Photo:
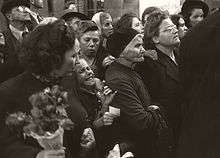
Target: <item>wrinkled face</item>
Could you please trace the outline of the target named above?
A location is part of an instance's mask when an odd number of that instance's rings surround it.
[[[75,70],[78,81],[79,81],[80,85],[89,86],[93,86],[95,84],[94,75],[93,71],[92,70],[89,66],[85,60],[86,59],[79,59],[76,65],[75,66]]]
[[[93,58],[95,57],[99,46],[100,40],[100,32],[97,30],[93,31],[89,31],[84,33],[80,38],[80,43],[81,53],[85,56],[89,58]]]
[[[179,38],[182,39],[185,35],[188,29],[185,24],[185,22],[183,18],[180,18],[178,22],[179,22],[179,26],[178,30]]]
[[[132,63],[136,63],[144,61],[144,59],[143,55],[145,51],[143,47],[143,35],[139,34],[135,36],[126,47],[123,51],[120,56],[122,58],[124,58]]]
[[[108,16],[108,18],[104,20],[103,19],[101,31],[103,36],[105,37],[109,37],[113,32],[113,29],[112,20],[111,16]]]
[[[11,11],[11,13],[8,13],[7,16],[10,21],[27,21],[31,20],[30,15],[26,10],[27,7],[23,6],[16,6],[18,7],[14,7]]]
[[[180,41],[177,28],[176,25],[174,25],[170,18],[165,18],[167,19],[164,19],[159,27],[159,35],[154,37],[153,38],[154,43],[160,45],[167,47],[174,47],[178,45],[179,45]]]
[[[142,25],[140,20],[136,17],[135,16],[132,20],[132,28],[137,31],[139,32],[137,33],[143,33],[144,29],[143,25]]]
[[[199,23],[200,22],[204,19],[204,13],[202,9],[196,8],[197,9],[193,9],[189,18],[190,23],[190,27],[191,25],[192,27]]]
[[[64,54],[63,63],[58,71],[59,71],[59,75],[62,76],[63,76],[69,73],[72,73],[72,69],[73,69],[74,62],[76,59],[78,55],[78,51],[80,50],[79,45],[79,43],[77,39],[75,41],[74,47],[71,49],[65,52],[67,53]]]

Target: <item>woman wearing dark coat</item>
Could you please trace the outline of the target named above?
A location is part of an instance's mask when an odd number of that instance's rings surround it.
[[[24,40],[22,47],[22,53],[20,57],[22,63],[25,67],[26,71],[20,75],[5,82],[0,85],[0,134],[0,158],[42,158],[50,156],[55,157],[70,157],[79,155],[80,147],[80,139],[84,128],[84,124],[86,116],[86,112],[82,110],[80,103],[74,96],[70,96],[70,106],[67,112],[70,118],[76,125],[73,131],[67,131],[64,135],[64,145],[67,150],[45,150],[40,147],[36,140],[29,138],[24,139],[22,136],[18,137],[7,128],[5,124],[5,120],[8,114],[20,111],[25,112],[30,112],[31,106],[28,100],[31,95],[44,89],[44,88],[52,86],[56,84],[60,84],[63,77],[67,75],[72,71],[73,61],[73,56],[75,56],[78,45],[77,41],[75,39],[74,34],[68,26],[66,26],[64,20],[57,20],[59,21],[52,22],[45,25],[39,26]]]
[[[157,110],[159,110],[157,106],[151,106],[151,102],[149,94],[141,78],[134,70],[134,64],[144,61],[143,54],[144,50],[142,46],[143,42],[142,39],[142,35],[133,29],[131,29],[124,33],[114,32],[111,38],[118,39],[111,43],[112,47],[117,43],[118,48],[116,46],[114,50],[118,53],[119,58],[108,67],[106,73],[106,82],[108,86],[112,89],[118,91],[113,99],[111,106],[115,107],[120,109],[120,117],[114,121],[112,126],[108,132],[111,136],[108,141],[111,143],[124,142],[129,142],[134,145],[134,148],[129,149],[134,153],[135,157],[139,158],[146,157],[156,157],[161,154],[158,149],[156,145],[156,141],[158,137],[159,125],[159,120],[157,116]]]
[[[182,87],[179,76],[179,53],[176,49],[180,43],[180,39],[178,37],[178,31],[176,27],[171,20],[166,14],[167,13],[160,12],[156,13],[153,13],[149,16],[145,26],[144,43],[145,49],[149,49],[156,50],[157,54],[157,59],[155,60],[146,56],[144,61],[136,66],[136,70],[140,75],[142,77],[145,84],[149,89],[150,94],[152,99],[152,102],[158,104],[163,109],[168,121],[168,125],[172,132],[174,145],[173,146],[173,150],[175,153],[175,147],[178,143],[179,131],[180,130],[181,118],[180,114],[182,94]]]
[[[220,144],[220,107],[220,96],[219,98],[220,90],[220,55],[219,51],[220,47],[220,12],[217,12],[212,15],[194,27],[184,39],[181,44],[180,51],[182,56],[182,60],[180,64],[180,70],[181,80],[183,81],[184,93],[183,116],[184,116],[182,129],[180,139],[178,154],[178,158],[198,158],[196,157],[205,158],[216,158],[220,157],[220,152],[219,148]]]

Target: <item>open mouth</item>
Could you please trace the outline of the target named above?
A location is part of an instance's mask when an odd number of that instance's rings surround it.
[[[86,78],[85,82],[86,81],[94,81],[94,76],[92,74],[90,77]]]

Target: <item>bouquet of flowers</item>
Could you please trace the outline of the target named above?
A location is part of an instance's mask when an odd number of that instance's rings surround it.
[[[63,146],[63,136],[64,130],[71,130],[74,125],[72,121],[68,118],[66,110],[68,106],[67,101],[67,92],[63,91],[59,86],[56,85],[51,88],[47,88],[40,92],[35,94],[34,94],[28,98],[32,106],[32,108],[29,114],[21,112],[14,113],[9,115],[6,120],[6,124],[10,129],[14,131],[18,134],[23,133],[24,137],[29,136],[35,138],[41,146],[45,149],[61,149]]]

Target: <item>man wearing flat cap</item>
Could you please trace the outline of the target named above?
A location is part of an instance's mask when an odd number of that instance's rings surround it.
[[[85,14],[78,12],[77,12],[73,9],[67,9],[63,10],[60,14],[60,18],[65,20],[67,24],[71,26],[76,32],[77,29],[77,25],[79,21],[84,20],[89,20],[89,19]]]
[[[27,25],[30,21],[30,15],[26,10],[31,7],[30,6],[30,1],[28,0],[4,0],[2,6],[1,11],[7,19],[8,27],[6,30],[0,33],[0,72],[1,76],[0,79],[0,83],[23,72],[23,68],[20,65],[18,60],[19,50],[22,41],[24,36],[27,34],[28,30]]]

